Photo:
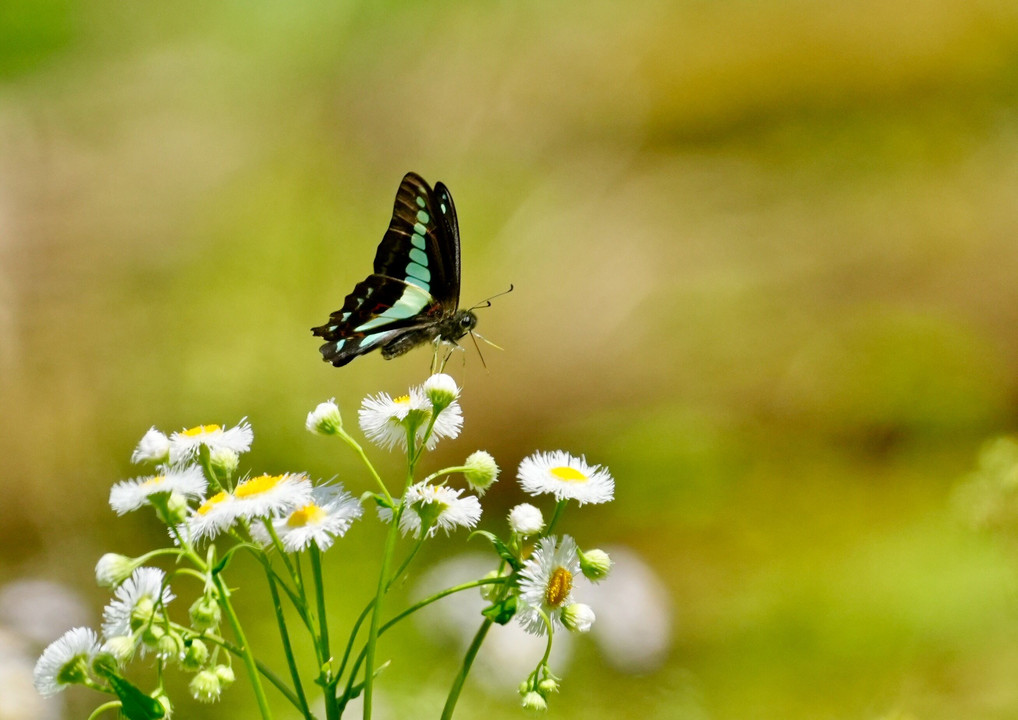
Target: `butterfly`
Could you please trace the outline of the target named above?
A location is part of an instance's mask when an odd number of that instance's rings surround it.
[[[440,181],[433,189],[415,172],[405,174],[397,192],[391,221],[376,252],[373,273],[355,286],[340,309],[332,313],[327,324],[312,328],[312,333],[325,340],[320,349],[324,360],[338,367],[380,347],[383,358],[390,359],[428,342],[437,343],[455,344],[476,326],[477,319],[472,310],[459,310],[460,278],[460,238],[456,212],[449,189]]]

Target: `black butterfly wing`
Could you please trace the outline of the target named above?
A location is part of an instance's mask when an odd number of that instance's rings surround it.
[[[354,358],[416,330],[437,324],[454,313],[458,307],[460,271],[458,227],[452,198],[446,187],[439,182],[434,191],[416,173],[408,173],[400,184],[390,224],[376,252],[373,274],[357,285],[347,297],[342,308],[331,315],[329,323],[312,329],[313,334],[327,340],[320,348],[324,359],[338,366],[344,365]]]
[[[451,195],[444,184],[438,183],[433,191],[419,175],[411,172],[405,175],[397,192],[390,224],[377,250],[374,265],[375,274],[396,278],[417,285],[435,297],[452,314],[458,307],[460,283],[460,246],[457,217]]]

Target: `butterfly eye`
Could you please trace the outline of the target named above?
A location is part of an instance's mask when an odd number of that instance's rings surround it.
[[[474,319],[469,315],[463,315],[460,319],[460,325],[465,328],[471,328],[474,324]]]

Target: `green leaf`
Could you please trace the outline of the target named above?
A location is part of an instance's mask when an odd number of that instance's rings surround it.
[[[472,532],[470,538],[475,535],[479,535],[489,540],[492,544],[499,556],[504,560],[515,570],[519,570],[522,566],[522,564],[513,551],[499,538],[492,533],[487,531],[480,530]]]
[[[150,696],[116,673],[105,669],[102,673],[121,702],[121,714],[130,720],[159,720],[165,717],[165,709],[159,701]]]
[[[504,625],[508,623],[516,613],[517,609],[517,600],[515,596],[511,596],[506,599],[492,605],[482,611],[482,615],[500,625]]]

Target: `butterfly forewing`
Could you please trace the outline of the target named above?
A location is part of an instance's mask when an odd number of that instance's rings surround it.
[[[408,173],[400,184],[389,226],[376,252],[373,274],[357,285],[347,297],[342,308],[331,315],[329,323],[311,330],[326,341],[320,348],[325,360],[339,366],[379,346],[384,346],[423,328],[434,327],[455,313],[458,307],[460,276],[459,237],[454,205],[447,188],[439,182],[434,192],[422,178],[414,173]]]

